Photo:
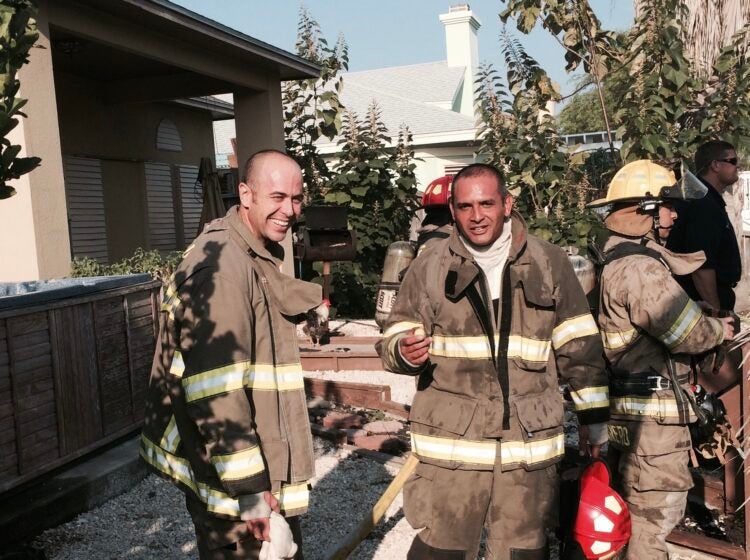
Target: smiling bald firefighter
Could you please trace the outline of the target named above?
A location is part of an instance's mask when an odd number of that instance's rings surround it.
[[[558,376],[569,382],[579,421],[584,425],[582,440],[596,454],[605,434],[609,402],[601,339],[574,271],[563,251],[529,234],[522,218],[512,210],[512,199],[498,170],[486,164],[471,164],[454,177],[451,207],[456,226],[450,238],[433,243],[412,263],[404,279],[378,348],[388,370],[420,377],[411,410],[412,451],[421,461],[404,488],[404,511],[411,526],[422,529],[412,543],[408,559],[476,559],[482,528],[487,527],[486,559],[542,560],[549,557],[546,530],[553,522],[558,482],[556,465],[564,455],[563,405],[558,385]]]
[[[688,424],[696,420],[697,408],[689,387],[690,355],[704,352],[732,337],[731,319],[722,320],[707,317],[673,278],[673,274],[689,274],[700,267],[704,259],[703,253],[675,254],[662,247],[676,216],[671,201],[701,198],[707,189],[688,172],[678,184],[672,171],[646,160],[639,160],[620,169],[609,185],[607,196],[591,203],[590,207],[603,207],[606,213],[605,224],[612,234],[604,248],[604,260],[601,275],[598,319],[611,376],[610,396],[611,412],[608,459],[618,490],[629,507],[632,523],[632,535],[625,558],[633,560],[664,560],[668,558],[665,539],[682,517],[692,480],[688,466],[691,442]]]

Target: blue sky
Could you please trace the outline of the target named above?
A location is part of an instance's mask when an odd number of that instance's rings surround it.
[[[455,0],[306,0],[304,4],[319,23],[324,37],[332,44],[342,32],[349,46],[350,71],[362,70],[444,60],[446,56],[443,27],[438,18]],[[228,26],[278,47],[293,52],[299,15],[300,1],[296,0],[173,0],[178,4]],[[498,15],[504,4],[499,0],[475,0],[468,3],[482,25],[478,32],[480,62],[492,62],[502,69],[498,38],[502,27]],[[528,36],[519,35],[529,54],[536,58],[555,81],[560,84],[564,93],[568,93],[574,89],[564,69],[564,55],[561,48],[543,29],[537,29]],[[633,0],[590,0],[591,5],[606,29],[623,30],[629,28],[633,19]],[[508,25],[516,33],[515,26]]]

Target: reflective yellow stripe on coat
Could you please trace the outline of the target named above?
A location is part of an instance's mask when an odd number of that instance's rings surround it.
[[[475,441],[446,438],[412,433],[412,448],[416,455],[422,458],[469,464],[484,465],[494,465],[499,454],[502,466],[521,465],[531,466],[555,460],[564,454],[564,434],[559,434],[549,438],[527,441],[504,441],[500,442],[490,441]]]
[[[608,350],[618,350],[627,346],[635,339],[637,332],[635,328],[623,331],[602,331],[601,334],[604,348]]]
[[[433,355],[449,358],[470,359],[491,359],[492,354],[488,339],[484,336],[459,336],[433,335],[429,353]],[[538,340],[517,335],[509,335],[508,340],[508,347],[507,356],[533,362],[546,362],[548,358],[551,344],[550,340]],[[499,345],[499,335],[495,339],[495,346]]]
[[[658,337],[668,348],[672,349],[681,343],[688,336],[700,319],[702,312],[696,303],[692,300],[688,300],[687,304],[671,327],[666,332]]]
[[[302,509],[306,509],[309,505],[309,488],[307,483],[299,483],[297,484],[282,484],[281,491],[272,493],[279,500],[280,509],[284,512],[290,512]]]
[[[189,402],[244,388],[261,391],[291,391],[304,389],[304,381],[302,369],[300,364],[283,365],[276,366],[268,364],[254,364],[244,361],[192,375],[182,381],[186,401]]]
[[[254,446],[247,449],[230,454],[224,455],[215,455],[210,458],[211,462],[215,468],[221,480],[236,480],[250,477],[262,472],[265,468],[261,451],[258,446]]]
[[[147,463],[171,479],[182,484],[191,489],[200,500],[205,504],[208,511],[210,512],[239,518],[239,503],[227,494],[204,483],[196,481],[192,468],[187,460],[165,451],[142,435],[140,455]]]
[[[597,387],[589,387],[576,390],[571,389],[570,394],[575,406],[575,410],[579,411],[602,407],[607,407],[609,404],[609,388],[605,386],[599,386]]]
[[[613,414],[633,416],[640,419],[644,417],[663,418],[679,418],[679,411],[677,403],[674,397],[662,397],[661,399],[656,395],[649,397],[638,397],[634,396],[614,397],[611,400],[611,411]]]
[[[552,344],[555,349],[559,349],[566,344],[578,338],[582,338],[593,335],[597,335],[599,331],[598,327],[591,314],[588,313],[583,315],[566,320],[552,330]]]

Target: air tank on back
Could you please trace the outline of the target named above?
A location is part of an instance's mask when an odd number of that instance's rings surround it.
[[[415,256],[415,251],[412,243],[405,241],[398,241],[389,245],[386,255],[380,284],[377,291],[375,318],[377,324],[382,329],[390,313],[401,283],[404,274]]]

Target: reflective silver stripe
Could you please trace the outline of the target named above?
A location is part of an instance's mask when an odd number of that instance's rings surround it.
[[[170,366],[169,373],[177,377],[181,377],[184,373],[185,369],[185,364],[181,352],[176,350],[173,355],[172,361]]]
[[[383,334],[383,338],[387,338],[394,335],[411,330],[415,328],[423,328],[422,324],[414,322],[403,321],[395,323],[387,328]]]
[[[604,347],[608,350],[618,350],[627,346],[636,338],[637,333],[636,329],[632,328],[624,331],[602,331],[601,334]]]
[[[190,402],[235,390],[246,388],[256,390],[289,391],[304,389],[304,377],[300,363],[276,366],[269,364],[255,364],[245,361],[192,375],[182,380],[186,401]]]
[[[551,345],[551,341],[547,340],[540,340],[514,335],[510,335],[508,341],[508,349],[507,354],[509,358],[516,358],[527,361],[534,362],[547,362]]]
[[[234,517],[239,519],[239,503],[223,491],[213,488],[204,483],[196,481],[192,468],[187,460],[176,456],[160,448],[146,437],[142,436],[140,452],[141,457],[154,468],[173,480],[183,484],[192,490],[206,506],[208,511]]]
[[[209,397],[234,390],[242,389],[244,386],[245,372],[250,366],[250,362],[239,362],[233,364],[193,375],[182,380],[186,401],[191,402],[203,398]]]
[[[181,440],[174,415],[170,420],[160,443],[162,448],[172,453],[176,452],[178,446]]]
[[[491,350],[488,340],[485,336],[459,336],[433,335],[430,350],[430,354],[441,357],[471,359],[488,359],[492,357]],[[551,343],[547,340],[539,340],[512,334],[508,339],[508,347],[507,356],[533,362],[547,362]],[[499,345],[499,336],[495,336],[495,344]]]
[[[598,334],[599,330],[591,314],[587,314],[572,318],[565,321],[553,329],[552,336],[552,344],[555,349],[559,349],[567,343],[575,339]]]
[[[580,411],[595,408],[603,407],[605,408],[609,406],[609,389],[605,386],[600,386],[596,387],[590,387],[577,390],[571,390],[570,394],[574,403],[576,411]]]
[[[215,468],[221,480],[236,480],[250,477],[259,473],[265,469],[262,453],[258,446],[254,446],[247,449],[227,455],[213,455],[210,459]]]
[[[293,511],[309,507],[309,489],[307,483],[291,484],[286,484],[282,483],[281,491],[272,493],[278,499],[281,512]]]
[[[669,349],[673,348],[680,344],[691,332],[701,317],[702,312],[696,303],[692,300],[688,300],[687,304],[677,319],[667,331],[658,337]]]
[[[277,366],[262,364],[255,364],[247,370],[244,383],[246,388],[251,388],[255,390],[265,390],[286,391],[304,389],[304,383],[303,372],[300,364]]]
[[[637,397],[633,396],[619,397],[614,397],[610,399],[610,409],[612,413],[623,415],[628,415],[637,417],[672,418],[679,418],[679,411],[677,403],[674,398],[664,397],[660,398],[655,395],[651,397]]]
[[[564,436],[562,433],[551,437],[543,439],[533,439],[527,442],[521,441],[501,441],[501,458],[503,466],[520,464],[531,466],[535,464],[552,461],[560,457],[564,454]]]
[[[497,454],[497,442],[491,441],[471,441],[454,439],[411,433],[412,450],[420,457],[465,463],[488,465],[494,465]]]
[[[451,358],[480,359],[486,359],[492,356],[490,347],[487,338],[483,336],[469,337],[471,336],[455,336],[433,335],[429,353],[433,355]]]

